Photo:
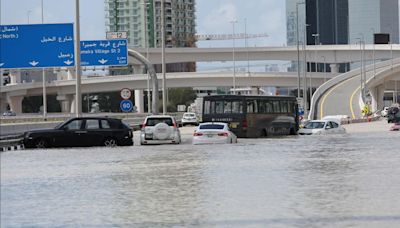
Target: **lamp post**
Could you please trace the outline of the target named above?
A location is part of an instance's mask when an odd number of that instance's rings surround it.
[[[303,44],[304,56],[304,77],[303,81],[304,93],[303,91],[304,101],[305,105],[304,116],[308,116],[308,112],[307,89],[308,89],[307,82],[307,49],[306,51],[307,45],[307,27],[311,25],[309,24],[304,24],[304,40]],[[311,96],[310,99],[311,101]]]
[[[391,70],[393,70],[393,46],[391,41],[390,44],[390,51],[391,65]]]
[[[144,34],[146,53],[146,59],[149,59],[149,46],[148,37],[147,26],[148,28],[147,19],[147,6],[151,4],[152,3],[147,2],[147,0],[144,0],[143,3],[140,4],[144,6]],[[150,88],[150,77],[148,72],[146,72],[147,74],[147,99],[148,111],[149,115],[151,111],[151,107]]]
[[[373,51],[373,78],[375,78],[376,72],[376,62],[375,58],[376,60],[375,51],[375,43],[374,39],[375,29],[373,28],[371,28],[372,34]]]
[[[233,94],[236,94],[236,74],[235,57],[235,23],[237,23],[237,20],[233,20],[229,22],[232,23],[232,36],[233,46],[232,51],[233,67]]]
[[[363,45],[364,41],[363,38],[357,38],[358,41],[359,39],[360,49],[360,87],[362,99],[364,102],[364,96],[363,79],[363,70],[364,60]]]
[[[30,13],[33,11],[29,10],[27,12],[27,24],[30,24]]]
[[[326,81],[326,57],[325,56],[321,56],[322,59],[323,57],[323,66],[324,80],[324,84]]]
[[[81,58],[80,54],[75,54],[75,65],[76,81],[76,85],[75,106],[75,111],[76,117],[80,117],[81,115],[82,110],[81,101]],[[75,0],[75,49],[75,53],[80,53],[80,13],[79,8],[80,8],[79,4],[79,0]]]
[[[298,93],[297,98],[300,98],[300,56],[299,39],[299,19],[298,6],[301,4],[305,4],[305,2],[296,2],[296,36],[297,54],[297,65],[298,83]],[[303,92],[304,94],[304,91]]]
[[[42,68],[42,76],[43,98],[43,119],[46,120],[47,114],[47,97],[46,80],[46,75],[45,68]],[[44,23],[44,9],[43,0],[41,0],[41,19],[43,25]]]
[[[313,38],[314,36],[314,40],[315,56],[315,71],[317,74],[318,70],[318,66],[317,51],[317,46],[318,42],[317,42],[319,39],[319,35],[317,32],[316,34],[312,34]],[[310,74],[310,100],[313,94],[312,93],[312,78]]]
[[[167,91],[166,84],[166,75],[165,55],[165,22],[164,17],[165,19],[164,13],[165,15],[165,9],[164,0],[161,0],[161,38],[162,56],[162,75],[163,89],[162,93],[163,97],[163,114],[165,115],[167,111],[166,102],[166,89]]]
[[[245,46],[246,50],[247,64],[247,73],[248,75],[246,76],[250,76],[250,70],[249,55],[248,47],[247,26],[247,18],[244,19],[245,39]]]

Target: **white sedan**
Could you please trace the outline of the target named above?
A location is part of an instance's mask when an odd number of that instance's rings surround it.
[[[215,122],[208,122],[204,123],[201,123],[197,128],[194,133],[193,142],[193,144],[197,145],[198,144],[218,144],[233,143],[237,143],[237,136],[232,132],[230,130],[227,123]]]
[[[346,132],[344,128],[341,125],[339,121],[329,120],[310,120],[304,127],[300,129],[298,133],[301,135],[319,135],[334,134],[338,134],[345,133]]]

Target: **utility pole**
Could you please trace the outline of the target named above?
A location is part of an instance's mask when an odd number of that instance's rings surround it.
[[[76,116],[76,117],[80,117],[82,112],[81,99],[81,70],[80,41],[80,7],[79,0],[75,0],[75,6],[76,10],[75,15],[75,63],[76,83],[75,108]]]
[[[297,53],[297,65],[298,83],[298,91],[297,98],[300,98],[301,95],[300,90],[300,58],[299,37],[299,13],[298,6],[301,4],[305,4],[305,2],[296,2],[296,35]],[[303,99],[303,106],[304,104],[304,98]],[[304,94],[304,90],[303,93]],[[302,96],[304,97],[304,95]]]
[[[166,96],[167,91],[166,84],[166,76],[165,53],[165,19],[164,21],[165,15],[165,9],[164,0],[161,0],[161,37],[162,57],[162,75],[163,89],[162,93],[163,101],[163,114],[165,115],[167,111],[167,103]]]
[[[46,120],[47,114],[47,96],[46,79],[46,73],[45,68],[42,68],[42,76],[43,98],[43,119]],[[43,25],[44,23],[44,9],[43,0],[41,0],[41,21]]]
[[[233,66],[233,94],[236,94],[236,74],[235,57],[235,23],[237,23],[237,20],[233,20],[229,23],[232,23],[232,36],[233,46],[232,50]]]
[[[149,47],[148,36],[148,32],[147,27],[148,29],[147,16],[147,6],[151,4],[145,0],[143,1],[145,2],[141,3],[144,7],[144,34],[146,53],[146,59],[149,59]],[[148,71],[146,71],[147,75],[147,98],[148,112],[150,115],[151,111],[151,106],[150,87],[150,77]]]

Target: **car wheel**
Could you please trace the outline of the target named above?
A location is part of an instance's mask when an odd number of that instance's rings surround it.
[[[40,138],[36,140],[35,143],[35,147],[38,148],[44,148],[48,147],[48,144],[46,140],[42,138]]]
[[[106,138],[108,139],[105,139],[103,144],[105,145],[103,146],[109,147],[113,147],[117,146],[117,143],[115,139],[111,138]]]

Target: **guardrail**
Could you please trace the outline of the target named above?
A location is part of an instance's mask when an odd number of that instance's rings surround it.
[[[24,148],[23,141],[23,136],[22,134],[18,134],[16,135],[0,136],[0,152],[15,150],[23,149]]]

